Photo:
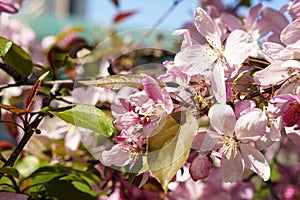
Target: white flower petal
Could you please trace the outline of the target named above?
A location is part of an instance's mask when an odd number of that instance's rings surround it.
[[[130,163],[131,159],[130,158],[130,153],[123,150],[121,146],[122,145],[116,144],[118,145],[114,145],[110,150],[107,150],[103,151],[99,158],[101,162],[102,163],[107,166],[113,166],[111,165],[120,166],[124,166]]]
[[[258,151],[258,150],[247,144],[239,144],[242,155],[243,158],[247,167],[257,174],[262,177],[264,181],[267,181],[270,177],[270,168],[265,158],[262,153]]]
[[[207,39],[208,43],[216,49],[221,49],[221,43],[220,39],[221,37],[218,31],[214,22],[210,16],[200,7],[199,7],[195,10],[194,17],[194,22],[197,29],[200,34]]]
[[[244,171],[244,165],[245,165],[242,159],[240,152],[238,150],[236,157],[230,157],[230,159],[227,159],[224,155],[221,160],[221,164],[223,180],[226,182],[234,182],[240,180],[242,175]]]
[[[248,108],[252,110],[251,111],[244,114],[236,121],[235,131],[237,138],[237,139],[242,140],[254,140],[254,141],[260,138],[266,131],[267,123],[267,119],[264,113],[260,109],[256,108]]]
[[[217,54],[214,51],[214,50],[204,45],[193,45],[185,48],[181,50],[181,51],[177,53],[174,59],[174,65],[177,66],[193,66],[195,70],[197,70],[199,74],[206,75],[207,71],[211,71],[211,67],[212,63],[214,63],[217,58]]]
[[[255,46],[254,40],[253,39],[250,34],[244,31],[240,30],[233,30],[235,31],[231,32],[227,39],[224,52],[223,54],[227,61],[231,66],[236,64],[240,64],[249,56],[251,51]]]
[[[281,41],[287,45],[293,44],[300,40],[299,32],[300,30],[300,18],[297,19],[293,21],[287,26],[282,30],[280,37]]]
[[[213,68],[212,84],[212,93],[215,97],[218,102],[222,104],[225,104],[226,102],[226,91],[224,74],[224,70],[222,66],[222,63],[217,63],[219,64],[215,64]]]
[[[213,129],[220,134],[224,134],[230,136],[232,136],[234,131],[234,129],[236,122],[235,115],[232,108],[228,105],[220,104],[214,104],[210,109],[208,115],[210,119],[210,124],[212,128]]]

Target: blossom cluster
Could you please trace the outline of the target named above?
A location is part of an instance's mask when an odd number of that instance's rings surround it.
[[[199,7],[194,11],[194,30],[184,29],[176,30],[173,34],[183,36],[181,49],[175,56],[174,61],[167,61],[163,63],[167,73],[156,76],[156,81],[143,74],[143,89],[136,90],[126,98],[119,98],[112,107],[115,123],[122,131],[116,138],[117,143],[109,150],[105,150],[102,154],[102,160],[105,165],[123,166],[129,164],[134,165],[137,156],[147,152],[147,139],[156,131],[155,126],[159,128],[159,123],[168,114],[190,110],[198,119],[208,121],[208,126],[199,123],[198,132],[193,141],[189,157],[187,161],[191,178],[195,181],[209,177],[218,169],[221,169],[223,181],[231,183],[241,181],[247,177],[248,169],[258,175],[266,182],[270,179],[271,170],[269,165],[270,159],[276,156],[276,146],[289,140],[298,147],[300,143],[300,65],[299,61],[300,43],[299,31],[300,19],[296,11],[300,6],[299,0],[288,4],[280,11],[269,8],[265,8],[260,4],[253,7],[242,21],[213,3],[207,5],[207,11]],[[291,21],[286,18],[284,11],[288,11]]]
[[[63,147],[67,149],[67,166],[75,155],[82,155],[80,149],[82,142],[98,162],[92,168],[100,178],[98,199],[253,199],[260,199],[259,193],[263,193],[265,188],[269,189],[272,196],[290,200],[300,198],[300,158],[299,154],[300,136],[300,0],[295,0],[277,10],[258,4],[250,8],[245,17],[238,16],[228,11],[220,1],[201,1],[202,5],[194,10],[194,23],[185,24],[187,28],[175,30],[172,35],[181,39],[180,49],[172,59],[164,61],[157,73],[147,74],[147,69],[142,73],[127,66],[118,66],[121,62],[107,62],[105,50],[98,55],[97,49],[92,53],[88,44],[71,28],[57,37],[48,35],[39,43],[33,30],[16,20],[6,16],[3,12],[12,14],[18,12],[22,0],[0,0],[1,54],[0,70],[1,123],[11,120],[9,124],[14,124],[15,128],[8,128],[11,134],[21,141],[29,134],[38,133],[24,149],[33,154],[49,160],[45,152],[51,152],[51,164],[62,163],[60,144],[49,145],[51,140],[64,139]],[[70,180],[89,183],[83,178],[68,174],[64,170],[59,181],[56,177],[42,185],[46,187],[45,194],[49,192],[53,183],[65,184]],[[11,71],[8,65],[22,64],[5,59],[13,45],[15,50],[16,61],[31,57],[31,72],[27,72],[21,67],[13,66]],[[96,60],[101,78],[86,81],[89,68],[83,64],[85,58],[87,63]],[[128,48],[132,41],[127,36],[122,47],[115,48],[121,51]],[[24,194],[34,188],[21,186],[17,191]],[[50,71],[35,82],[31,82],[46,71]],[[42,80],[50,73],[51,81]],[[1,152],[1,163],[6,161]],[[109,64],[108,69],[102,65]],[[27,84],[34,87],[28,89]],[[24,102],[25,92],[28,93]],[[66,86],[69,82],[73,86]],[[42,82],[44,88],[40,89]]]

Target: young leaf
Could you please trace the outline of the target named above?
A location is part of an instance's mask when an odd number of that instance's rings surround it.
[[[27,110],[21,109],[14,106],[3,104],[0,103],[0,108],[2,108],[9,111],[10,112],[17,115],[21,115],[30,112]]]
[[[185,123],[181,126],[170,114],[168,117],[165,125],[160,132],[153,136],[148,139],[147,156],[147,160],[149,169],[154,177],[160,182],[165,192],[167,192],[169,183],[174,176],[177,172],[184,164],[189,154],[191,146],[192,141],[197,132],[198,126],[198,122],[191,112],[187,112],[185,116],[183,116],[185,119]]]
[[[10,149],[14,148],[13,147],[13,146],[10,142],[6,141],[0,141],[0,151]],[[1,119],[0,122],[2,122]]]
[[[27,95],[26,100],[26,108],[28,111],[31,107],[34,101],[34,99],[40,88],[41,83],[44,78],[48,75],[49,71],[45,73],[41,76],[40,77],[35,83],[34,85],[30,90]]]
[[[119,23],[129,17],[137,13],[134,9],[133,11],[122,12],[117,14],[114,18],[113,22],[116,24]]]
[[[18,72],[26,77],[29,76],[32,71],[33,65],[32,60],[29,54],[25,52],[22,48],[14,43],[13,43],[11,47],[6,54],[2,58],[4,62],[12,67]]]
[[[143,77],[139,74],[122,74],[118,75],[113,75],[105,77],[102,78],[98,80],[86,81],[80,81],[78,82],[84,85],[100,87],[111,89],[119,89],[125,86],[134,87],[138,88],[142,87],[142,81]]]
[[[17,169],[14,168],[9,166],[5,166],[5,167],[0,168],[0,173],[4,173],[8,175],[10,175],[16,178],[20,177],[19,176],[19,171],[18,173]]]
[[[73,34],[82,32],[86,29],[84,27],[80,26],[75,26],[68,28],[64,30],[59,34],[56,36],[56,40],[54,45],[56,45],[67,37]]]
[[[114,130],[112,119],[107,116],[103,111],[93,106],[82,104],[78,104],[73,106],[62,107],[58,109],[50,111],[50,113],[58,117],[66,122],[74,125],[77,126],[89,129],[95,132],[100,133],[106,136],[106,137],[110,137],[113,134]]]
[[[119,7],[119,1],[117,0],[111,0],[112,3],[117,7]]]
[[[5,39],[1,37],[0,38],[0,56],[1,58],[5,56],[12,46],[13,42],[9,40]]]

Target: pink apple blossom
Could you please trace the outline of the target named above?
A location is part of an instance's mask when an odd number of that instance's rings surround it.
[[[143,75],[143,84],[144,90],[133,93],[126,98],[118,98],[116,102],[112,106],[112,113],[115,118],[115,125],[119,126],[122,129],[120,134],[115,138],[118,143],[113,146],[110,150],[104,150],[100,157],[101,162],[108,166],[114,165],[117,166],[123,166],[130,163],[132,167],[139,156],[139,155],[145,151],[146,139],[152,134],[153,134],[163,121],[165,116],[173,111],[173,103],[168,93],[165,89],[160,87],[157,81],[147,75]]]
[[[223,177],[226,182],[232,182],[239,180],[244,171],[244,167],[246,166],[251,170],[261,176],[265,181],[269,179],[270,173],[270,169],[267,162],[262,154],[252,144],[265,134],[267,122],[266,116],[264,114],[260,109],[254,108],[249,109],[242,114],[240,118],[236,119],[233,109],[227,105],[214,104],[211,108],[208,115],[210,119],[211,129],[207,131],[209,137],[214,140],[216,147],[220,147],[218,151],[222,152],[221,165],[223,173]]]
[[[294,0],[294,1],[289,3],[288,6],[288,8],[287,9],[290,15],[293,19],[299,18],[300,16],[300,1],[298,0]]]
[[[12,14],[17,13],[19,11],[20,5],[22,2],[22,0],[1,0],[0,3],[0,13],[3,12],[4,12]]]
[[[252,37],[247,33],[241,30],[234,30],[228,37],[226,41],[225,48],[223,49],[221,41],[221,36],[213,19],[201,8],[197,8],[194,15],[195,25],[199,33],[206,38],[208,45],[203,45],[199,44],[188,46],[186,45],[180,52],[176,54],[174,62],[176,66],[183,66],[188,64],[192,66],[202,75],[206,76],[212,83],[212,91],[218,102],[224,103],[226,100],[225,78],[229,78],[235,75],[236,68],[234,67],[240,64],[249,56],[250,52],[254,47],[254,43]]]

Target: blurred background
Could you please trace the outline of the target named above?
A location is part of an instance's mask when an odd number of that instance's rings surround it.
[[[193,13],[195,8],[206,0],[119,0],[25,0],[22,7],[21,12],[17,15],[22,21],[26,23],[37,32],[38,39],[48,35],[54,35],[61,31],[64,27],[69,26],[80,25],[90,30],[96,27],[101,29],[114,27],[122,30],[126,30],[136,28],[140,28],[151,27],[157,25],[162,28],[175,30],[182,27],[185,23],[193,21]],[[227,7],[233,7],[242,1],[245,6],[240,6],[237,11],[242,15],[246,14],[249,8],[249,5],[254,5],[260,2],[266,6],[278,9],[289,1],[287,0],[243,0],[237,1],[231,0],[222,0]],[[113,23],[114,20],[119,14],[128,14],[121,23]]]

